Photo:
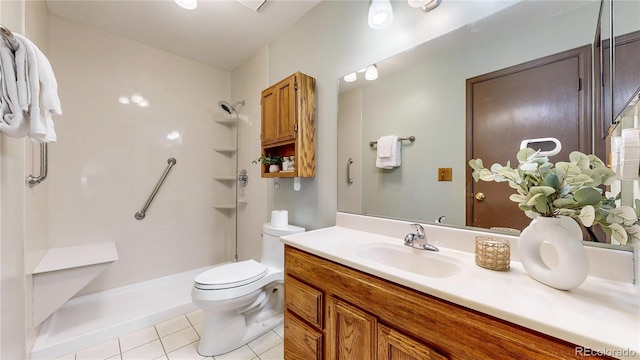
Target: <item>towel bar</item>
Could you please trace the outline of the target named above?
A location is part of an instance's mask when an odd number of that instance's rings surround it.
[[[402,137],[397,139],[401,141],[405,140],[409,140],[410,142],[414,142],[416,138],[414,137],[416,136],[411,136],[407,137]],[[377,143],[377,141],[370,141],[369,144],[369,146],[373,148]]]
[[[47,178],[48,162],[47,143],[40,143],[40,175],[37,177],[30,175],[27,178],[28,187],[32,188],[44,181]]]

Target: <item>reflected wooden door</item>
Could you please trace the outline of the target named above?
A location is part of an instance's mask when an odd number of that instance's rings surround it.
[[[478,158],[483,160],[485,167],[490,167],[494,163],[506,164],[509,160],[513,169],[519,165],[515,156],[522,140],[549,137],[561,140],[562,148],[560,153],[549,158],[552,162],[567,161],[569,153],[576,150],[591,154],[590,105],[590,62],[591,46],[589,45],[467,80],[467,159]],[[471,176],[472,171],[467,165],[467,225],[485,228],[500,227],[523,229],[530,221],[509,197],[514,191],[505,183],[482,182],[475,183]],[[538,144],[542,150],[550,150],[546,144]]]

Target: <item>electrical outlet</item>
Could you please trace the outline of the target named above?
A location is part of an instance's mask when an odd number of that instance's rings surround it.
[[[438,168],[438,181],[452,181],[452,168]]]

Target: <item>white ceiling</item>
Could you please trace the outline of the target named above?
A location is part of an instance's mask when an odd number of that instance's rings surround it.
[[[52,14],[160,49],[230,71],[245,61],[263,46],[275,38],[321,1],[319,0],[269,0],[256,12],[234,0],[199,0],[196,10],[185,10],[176,5],[173,0],[47,0],[48,8]]]

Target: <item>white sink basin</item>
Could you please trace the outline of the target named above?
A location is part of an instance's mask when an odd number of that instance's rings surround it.
[[[438,252],[434,252],[416,249],[399,244],[395,245],[381,243],[377,244],[369,244],[356,247],[353,251],[354,256],[400,270],[423,276],[439,278],[449,277],[458,273],[461,269],[462,263],[456,259]]]

